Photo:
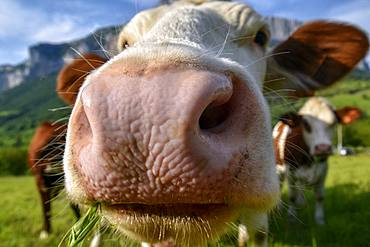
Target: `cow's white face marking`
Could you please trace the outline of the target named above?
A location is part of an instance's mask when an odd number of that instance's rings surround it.
[[[136,16],[125,26],[120,35],[119,47],[123,49],[125,44],[135,47],[149,47],[160,44],[167,46],[199,49],[202,54],[223,58],[236,62],[243,67],[247,73],[251,75],[256,82],[261,86],[265,76],[266,64],[265,53],[270,34],[267,24],[263,20],[263,18],[247,5],[239,3],[219,2],[208,2],[199,6],[195,6],[182,3],[175,4],[170,6],[163,6],[150,10],[141,12]],[[256,43],[256,35],[259,36]]]
[[[311,155],[315,155],[315,147],[322,144],[331,146],[335,125],[337,122],[333,107],[326,99],[319,97],[314,97],[309,99],[300,110],[298,114],[302,115],[303,134],[305,142],[309,149]]]

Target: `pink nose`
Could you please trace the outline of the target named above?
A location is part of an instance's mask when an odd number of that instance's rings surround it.
[[[243,84],[221,73],[193,69],[156,71],[145,74],[125,75],[116,67],[114,71],[104,71],[92,75],[89,82],[82,91],[80,99],[81,103],[79,107],[75,107],[70,123],[78,140],[72,148],[78,159],[74,162],[81,175],[88,194],[95,200],[114,202],[147,203],[168,203],[180,200],[184,203],[219,203],[224,201],[228,188],[225,184],[232,183],[238,169],[237,158],[245,148],[246,121],[253,121],[253,116],[247,117],[247,105],[245,97],[251,95]],[[249,96],[249,104],[253,101],[253,96]]]
[[[319,144],[315,146],[315,155],[328,155],[332,153],[332,150],[331,145],[327,144]]]

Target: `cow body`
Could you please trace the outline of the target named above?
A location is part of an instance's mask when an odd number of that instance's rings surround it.
[[[252,238],[261,246],[267,246],[267,212],[273,208],[279,198],[279,184],[275,169],[269,111],[262,90],[267,75],[269,83],[284,76],[280,82],[266,85],[270,89],[291,89],[299,95],[309,94],[318,88],[330,85],[353,68],[368,49],[368,38],[359,30],[348,25],[320,22],[305,26],[275,50],[268,53],[266,49],[269,38],[269,28],[262,18],[249,6],[241,3],[196,1],[190,2],[180,2],[140,12],[122,29],[118,45],[120,53],[98,68],[92,65],[89,71],[77,68],[69,72],[84,71],[89,74],[80,89],[69,120],[64,157],[65,184],[69,198],[76,203],[89,204],[101,203],[103,217],[124,235],[148,245],[204,246],[230,230],[230,223],[241,216]],[[275,54],[285,55],[298,47],[300,51],[283,59],[276,59]],[[341,74],[331,68],[338,64],[342,66]],[[346,37],[341,38],[339,30],[345,30]],[[61,76],[58,84],[66,83]],[[307,61],[306,51],[311,54]],[[329,41],[323,29],[327,30]]]
[[[361,115],[360,109],[347,107],[346,113],[340,116],[339,112],[343,112],[343,110],[336,111],[332,105],[325,99],[320,97],[314,97],[309,99],[301,109],[298,114],[290,113],[283,115],[274,128],[273,132],[275,151],[275,156],[277,163],[277,169],[282,183],[286,178],[288,182],[289,199],[290,203],[288,210],[289,215],[294,219],[296,216],[296,207],[304,205],[304,199],[303,188],[314,188],[316,202],[315,217],[316,223],[321,225],[325,223],[323,203],[324,197],[324,186],[328,168],[327,158],[332,152],[332,137],[336,123],[342,124],[345,115],[351,119],[344,123],[349,123],[353,121]]]
[[[28,155],[28,164],[35,178],[38,191],[40,195],[42,205],[44,222],[40,238],[46,238],[51,231],[51,225],[50,221],[51,215],[51,203],[64,187],[63,183],[64,179],[64,175],[62,167],[62,159],[65,137],[66,125],[54,124],[48,122],[44,122],[37,128],[29,146]],[[78,219],[80,216],[80,212],[77,205],[71,203],[71,207]]]

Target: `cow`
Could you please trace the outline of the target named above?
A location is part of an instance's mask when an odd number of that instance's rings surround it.
[[[269,27],[261,16],[245,3],[212,1],[181,1],[139,12],[121,30],[118,45],[121,52],[96,69],[92,66],[79,91],[68,125],[64,158],[65,186],[69,199],[77,204],[92,205],[99,203],[102,215],[116,230],[130,239],[142,242],[142,246],[202,246],[218,240],[220,236],[235,228],[232,222],[241,216],[251,236],[258,246],[267,246],[267,213],[275,207],[280,197],[279,181],[276,172],[269,109],[263,95],[263,89],[270,90],[286,89],[292,95],[310,95],[316,90],[330,85],[348,73],[366,54],[369,44],[367,36],[356,27],[347,24],[321,21],[306,24],[271,51],[267,50],[270,37]]]
[[[304,205],[304,196],[302,188],[308,187],[313,189],[315,193],[315,220],[318,225],[325,225],[324,208],[324,186],[328,168],[328,158],[332,153],[332,140],[334,129],[337,124],[349,124],[353,122],[362,115],[361,110],[355,107],[347,106],[337,110],[332,105],[329,101],[322,97],[313,97],[308,99],[298,113],[290,112],[285,114],[280,117],[280,121],[275,125],[273,132],[277,169],[281,182],[287,179],[288,183],[289,202],[288,213],[291,219],[296,219],[296,207]]]
[[[64,176],[62,163],[67,125],[55,122],[43,122],[37,128],[33,136],[28,149],[28,164],[35,178],[37,187],[41,200],[43,212],[43,226],[40,235],[41,240],[47,238],[51,230],[51,225],[50,221],[51,215],[51,203],[64,187]],[[71,63],[65,66],[59,74],[58,81],[64,80],[63,85],[57,84],[56,90],[61,98],[69,105],[73,105],[79,88],[87,74],[83,71],[87,71],[93,66],[95,68],[105,62],[101,57],[93,54],[85,54],[84,59],[76,59]],[[76,217],[80,218],[80,210],[76,204],[70,203]],[[77,72],[75,68],[79,69]]]

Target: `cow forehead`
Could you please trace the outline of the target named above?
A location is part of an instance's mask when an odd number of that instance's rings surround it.
[[[321,121],[326,124],[331,125],[335,123],[336,121],[336,117],[334,111],[334,107],[325,99],[321,97],[313,97],[308,100],[303,106],[300,110],[299,113],[300,115],[307,116],[309,116],[304,119],[311,121],[310,120],[316,119]]]
[[[207,2],[200,5],[196,5],[186,2],[181,1],[171,5],[166,5],[140,12],[121,30],[118,47],[122,48],[123,40],[130,44],[133,44],[144,39],[151,41],[181,39],[186,39],[203,44],[208,40],[199,40],[199,38],[210,36],[215,33],[222,34],[224,39],[226,32],[230,39],[242,42],[248,40],[253,40],[253,36],[258,30],[263,29],[269,35],[268,28],[262,17],[255,12],[252,8],[245,4],[234,2]]]

